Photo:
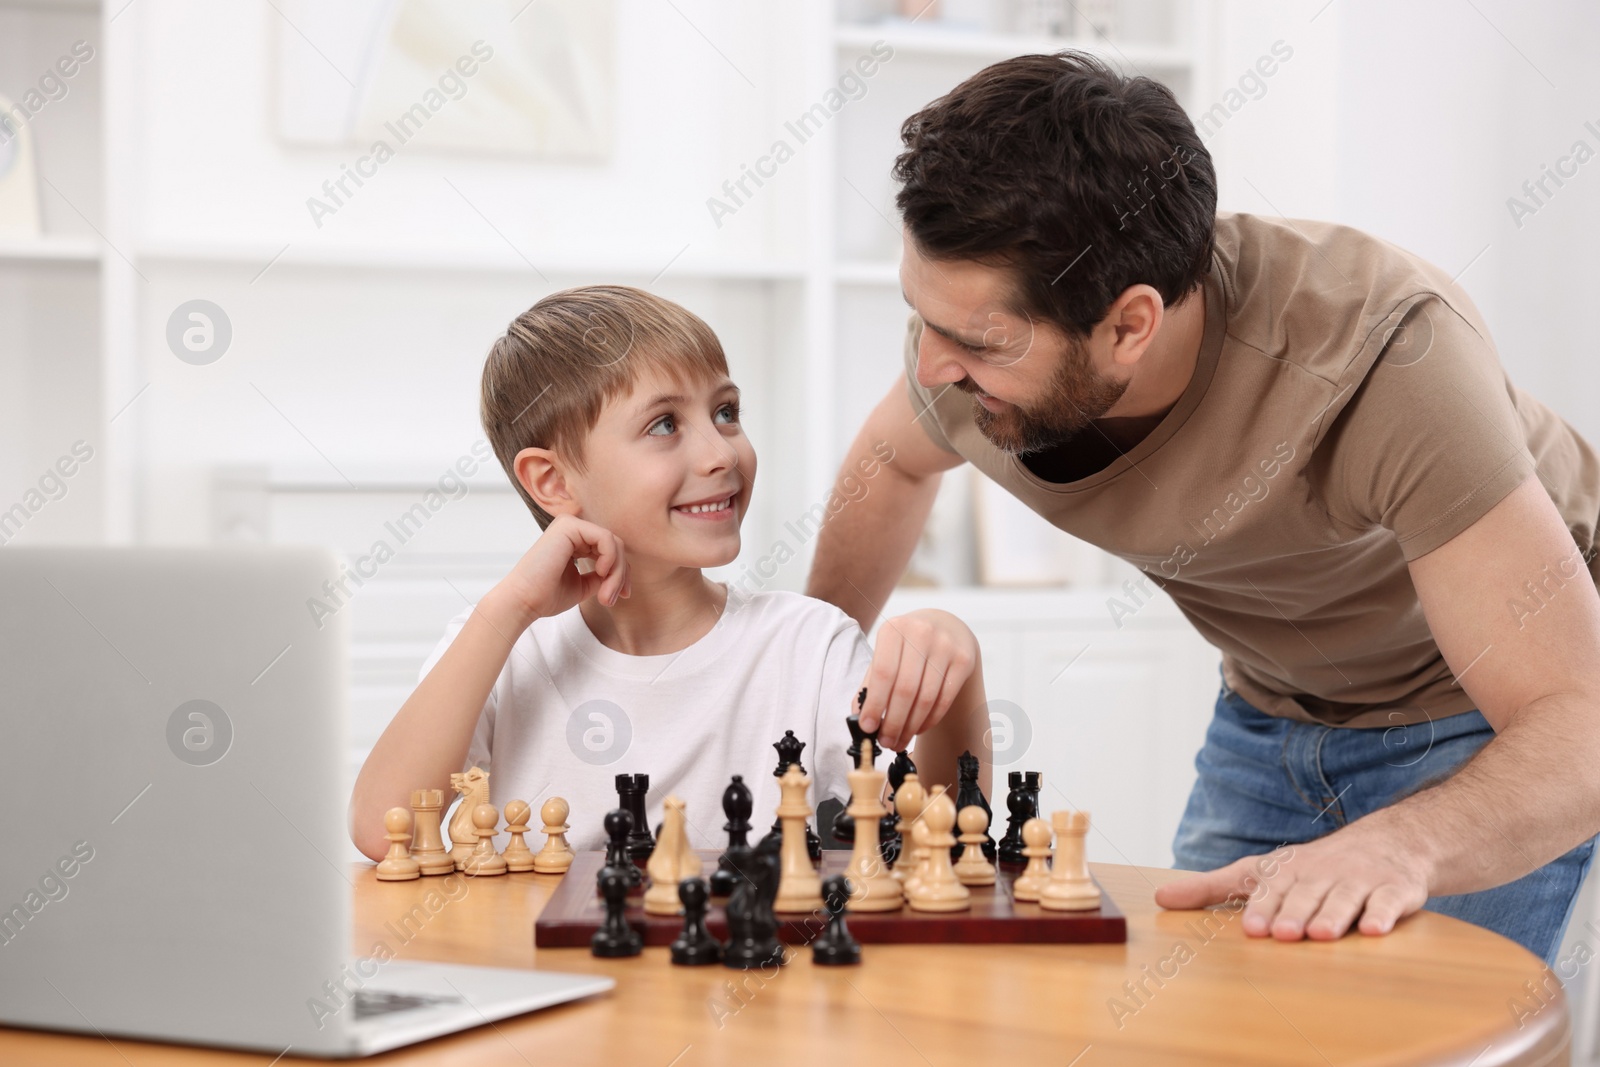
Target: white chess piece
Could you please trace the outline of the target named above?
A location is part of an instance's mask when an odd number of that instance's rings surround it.
[[[1084,811],[1056,811],[1051,815],[1056,837],[1056,850],[1051,877],[1040,894],[1039,905],[1048,910],[1076,911],[1097,909],[1100,905],[1100,893],[1089,874],[1086,863],[1085,840],[1090,820],[1089,813]]]

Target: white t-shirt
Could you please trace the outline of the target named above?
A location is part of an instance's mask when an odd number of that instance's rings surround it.
[[[754,795],[752,844],[771,827],[780,798],[773,772],[779,759],[773,745],[789,729],[806,745],[800,761],[811,781],[808,801],[814,810],[826,796],[848,801],[848,717],[871,664],[871,647],[857,624],[832,604],[787,591],[748,593],[729,585],[725,609],[708,634],[679,653],[638,657],[607,648],[592,634],[576,607],[558,616],[536,620],[519,638],[484,705],[462,770],[477,765],[490,772],[490,800],[502,813],[508,800],[525,799],[533,809],[527,843],[536,851],[542,843],[539,807],[554,794],[570,803],[568,842],[579,852],[605,847],[604,815],[619,805],[614,780],[619,772],[649,775],[646,809],[652,833],[662,820],[663,800],[673,794],[685,801],[690,844],[700,849],[726,847],[721,798],[733,774],[741,774]],[[425,677],[470,617],[471,608],[453,619],[418,677]],[[502,831],[497,848],[510,841]]]

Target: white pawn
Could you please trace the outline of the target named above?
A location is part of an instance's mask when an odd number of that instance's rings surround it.
[[[958,840],[965,846],[954,868],[955,874],[962,884],[968,886],[993,886],[996,880],[996,869],[985,857],[982,849],[989,820],[983,809],[976,805],[969,805],[958,812],[957,821],[961,834]]]
[[[950,855],[955,839],[952,833],[956,814],[954,801],[941,789],[929,801],[920,824],[926,826],[927,858],[913,888],[908,888],[908,902],[913,910],[931,912],[945,912],[965,910],[971,907],[971,893],[956,877]]]
[[[463,872],[472,876],[486,876],[505,875],[508,870],[506,862],[494,849],[493,842],[500,813],[490,804],[478,804],[472,811],[471,819],[479,842],[464,862]]]
[[[1050,876],[1049,857],[1051,853],[1051,827],[1044,819],[1035,817],[1026,821],[1021,830],[1024,847],[1021,852],[1028,860],[1026,868],[1013,882],[1012,893],[1015,900],[1037,902]]]
[[[421,875],[420,863],[410,855],[407,845],[412,835],[412,816],[408,809],[396,806],[387,812],[384,820],[387,838],[390,843],[387,855],[377,866],[377,880],[396,881],[418,879]]]
[[[920,823],[920,815],[926,805],[927,794],[914,772],[906,775],[894,799],[896,812],[898,816],[897,831],[901,834],[902,846],[900,857],[892,872],[893,876],[902,883],[902,888],[908,888],[918,872],[919,865],[925,854],[916,837],[916,828]]]
[[[528,831],[527,821],[530,816],[530,806],[523,800],[511,800],[506,805],[504,814],[507,824],[506,829],[510,836],[510,840],[502,855],[510,872],[527,872],[535,869],[534,855],[525,842],[523,835]]]
[[[567,801],[560,797],[552,797],[541,806],[540,815],[543,821],[542,832],[547,835],[545,844],[533,858],[533,870],[538,873],[564,873],[571,865],[575,856],[564,835],[570,828],[566,821],[570,813],[570,807]]]
[[[1082,811],[1056,811],[1051,815],[1057,841],[1052,873],[1040,896],[1039,905],[1048,910],[1076,911],[1097,909],[1100,905],[1100,893],[1089,874],[1086,862],[1085,839],[1089,826],[1089,813]]]

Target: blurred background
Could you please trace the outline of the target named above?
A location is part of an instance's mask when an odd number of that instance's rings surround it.
[[[1193,117],[1218,166],[1221,210],[1342,221],[1415,251],[1456,275],[1485,314],[1513,379],[1600,442],[1600,373],[1585,309],[1600,277],[1592,235],[1600,218],[1599,8],[1575,2],[1314,0],[846,0],[793,4],[703,0],[108,0],[0,0],[0,544],[332,542],[361,580],[328,609],[350,613],[354,767],[407,693],[446,621],[498,579],[538,532],[489,453],[477,420],[477,380],[486,348],[513,317],[549,291],[599,281],[640,284],[701,314],[724,340],[762,468],[740,560],[719,576],[756,588],[802,588],[819,514],[846,444],[899,371],[905,316],[897,279],[899,235],[889,171],[903,119],[980,68],[1012,54],[1077,47],[1169,85]],[[1137,572],[1052,530],[962,471],[953,472],[890,612],[935,603],[968,618],[984,642],[998,770],[1044,769],[1047,803],[1093,810],[1092,859],[1165,865],[1216,689],[1216,657],[1161,595],[1124,586]]]

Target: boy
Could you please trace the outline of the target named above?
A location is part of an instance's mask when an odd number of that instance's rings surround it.
[[[571,805],[569,841],[577,851],[604,847],[603,815],[616,805],[615,773],[648,773],[647,815],[653,829],[669,794],[684,798],[694,847],[723,847],[721,796],[732,774],[741,774],[753,793],[755,833],[764,832],[778,803],[773,744],[788,729],[807,744],[801,761],[813,782],[809,802],[848,797],[847,717],[874,661],[860,626],[832,605],[790,592],[748,592],[706,579],[700,571],[734,561],[757,465],[739,421],[739,397],[717,338],[700,319],[677,305],[628,286],[593,286],[554,293],[517,318],[489,352],[482,379],[481,417],[495,452],[544,532],[505,578],[456,620],[423,668],[420,683],[378,740],[357,778],[351,804],[352,838],[375,861],[384,855],[383,812],[407,804],[413,788],[449,788],[449,775],[476,764],[491,772],[492,803],[563,796]],[[964,748],[980,754],[985,792],[988,785],[987,721],[976,640],[966,626],[945,612],[918,612],[891,622],[903,652],[871,677],[890,696],[883,729],[885,743],[903,746],[920,734],[913,754],[926,781],[955,785],[956,758]]]

